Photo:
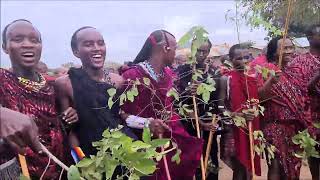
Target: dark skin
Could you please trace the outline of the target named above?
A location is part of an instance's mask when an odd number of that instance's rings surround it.
[[[197,65],[202,69],[205,69],[205,71],[208,71],[209,66],[206,65],[206,63],[208,56],[210,52],[210,44],[207,42],[206,42],[203,44],[198,48],[195,56],[196,56]],[[206,123],[202,120],[200,120],[199,123],[202,129],[206,131],[211,131],[215,132],[217,128],[218,127],[210,122]],[[200,82],[193,82],[193,83],[190,87],[192,94],[196,94],[197,88],[199,86]],[[226,79],[222,78],[221,77],[220,81],[222,89],[227,89],[222,87],[226,87]],[[219,92],[219,99],[224,99],[225,97],[225,91],[223,90]],[[224,106],[224,105],[223,101],[219,101],[220,105]],[[195,116],[193,113],[189,115],[192,117],[195,118]]]
[[[285,39],[280,39],[278,42],[276,54],[277,59],[276,61],[278,65],[279,60],[281,45],[283,42],[283,51],[282,68],[286,67],[286,66],[290,61],[294,52],[294,46],[291,40],[289,39],[283,40]],[[281,75],[281,71],[277,71],[275,76],[270,76],[266,81],[262,87],[260,87],[258,91],[260,100],[264,100],[272,97],[271,96],[270,91],[272,87],[272,85],[278,82]]]
[[[245,71],[245,67],[247,63],[251,60],[252,56],[249,50],[247,49],[236,49],[234,53],[234,56],[232,60],[231,58],[232,65],[233,63],[233,68],[238,71],[244,73]],[[233,115],[241,116],[245,118],[247,121],[251,121],[255,118],[253,110],[251,113],[250,108],[248,113],[233,113]]]
[[[168,43],[168,44],[165,42],[154,47],[150,58],[150,64],[154,69],[155,72],[159,74],[166,66],[170,66],[174,63],[175,53],[177,46],[176,39],[172,36],[168,34],[167,33]],[[150,129],[153,133],[155,135],[160,137],[165,131],[170,131],[170,128],[162,121],[164,120],[156,119],[152,121],[151,120]]]
[[[36,67],[40,59],[41,55],[42,48],[42,44],[39,31],[34,28],[30,23],[23,21],[17,21],[9,26],[7,30],[6,36],[7,40],[2,46],[5,53],[9,55],[11,61],[12,67],[12,71],[15,75],[34,81],[39,81],[39,75],[36,71]],[[15,142],[19,142],[17,146],[12,143],[8,143],[15,149],[20,146],[21,147],[26,144],[33,144],[29,142],[33,140],[37,140],[32,136],[33,139],[29,139],[30,141],[24,142],[22,137],[27,134],[26,132],[21,134],[20,139],[17,135],[11,136],[10,141]],[[70,108],[63,113],[65,114],[61,117],[69,121],[73,120],[74,118],[77,119],[77,115],[74,109]],[[29,126],[29,128],[35,128],[34,132],[38,131],[35,125]],[[3,116],[4,119],[13,117],[7,117]],[[10,114],[14,116],[14,112]],[[17,117],[19,116],[17,113]]]
[[[105,60],[106,52],[106,46],[104,40],[102,36],[96,29],[92,28],[88,28],[80,31],[77,35],[77,48],[73,52],[74,55],[80,59],[82,63],[82,67],[86,72],[90,78],[98,82],[104,82],[104,75],[103,68]],[[55,88],[58,94],[58,99],[57,100],[62,111],[69,106],[74,107],[74,100],[73,91],[70,79],[68,74],[57,79],[55,83]],[[111,80],[115,85],[116,88],[120,88],[124,83],[124,79],[120,76],[114,73],[109,73]],[[162,127],[162,122],[156,121],[151,121],[150,128],[154,133],[158,133],[155,129],[159,129],[160,131],[164,131]],[[79,146],[79,141],[75,133],[71,132],[69,136],[69,142],[72,147]],[[122,119],[125,119],[130,115],[126,114],[121,114]],[[159,128],[153,128],[155,127],[161,127]]]
[[[0,137],[2,137],[7,144],[9,144],[12,149],[17,153],[21,154],[25,154],[25,150],[24,148],[28,146],[35,152],[41,153],[42,149],[39,141],[38,132],[38,128],[31,117],[28,116],[19,112],[14,111],[7,108],[1,107],[0,108],[0,114],[1,114],[0,118],[1,122],[0,131]],[[5,150],[5,147],[2,148],[0,144],[0,150]]]

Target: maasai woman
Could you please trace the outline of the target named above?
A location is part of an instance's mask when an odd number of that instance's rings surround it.
[[[40,59],[42,48],[41,37],[39,32],[28,20],[16,20],[6,26],[3,32],[3,43],[2,45],[4,52],[10,56],[12,67],[12,72],[4,69],[0,69],[0,104],[4,107],[35,117],[35,123],[39,128],[40,142],[48,148],[54,155],[63,160],[63,139],[57,114],[55,107],[55,97],[53,87],[48,84],[43,76],[36,72],[35,68]],[[28,148],[26,151],[26,158],[31,178],[38,179],[42,176],[46,179],[58,179],[60,171],[53,162],[49,163],[48,157],[42,156]],[[0,154],[0,164],[5,163],[17,156],[8,146],[5,152]],[[63,118],[73,121],[77,119],[76,112],[70,108]],[[10,169],[7,169],[7,175],[10,175]],[[48,169],[44,172],[48,163]],[[10,179],[12,177],[6,177]]]
[[[300,150],[298,146],[294,145],[292,141],[292,137],[302,130],[309,128],[312,135],[315,132],[312,124],[310,97],[308,94],[307,85],[313,76],[318,70],[320,66],[319,58],[317,58],[315,42],[314,36],[309,36],[309,40],[311,48],[309,53],[303,54],[296,57],[285,66],[278,82],[273,84],[269,93],[272,99],[266,103],[266,110],[264,120],[264,133],[268,141],[277,147],[277,159],[272,163],[277,163],[274,167],[276,173],[269,174],[274,176],[274,179],[281,179],[285,178],[290,179],[298,179],[300,174],[301,160],[294,155],[294,153]]]
[[[282,69],[285,69],[292,59],[294,51],[294,47],[292,41],[289,39],[283,39],[281,36],[273,38],[268,44],[267,49],[267,61],[256,64],[263,68],[267,68],[276,72],[275,76],[268,74],[267,80],[263,78],[260,72],[257,77],[259,90],[259,97],[260,101],[266,100],[266,102],[262,104],[265,108],[265,116],[261,117],[263,119],[262,124],[262,128],[266,138],[269,143],[273,145],[277,148],[275,157],[269,165],[268,176],[269,179],[279,179],[280,177],[285,178],[285,173],[288,172],[287,168],[289,165],[280,165],[283,164],[288,164],[281,160],[281,156],[279,153],[281,143],[282,144],[288,143],[293,145],[291,141],[285,143],[285,138],[292,136],[294,131],[289,130],[291,127],[287,127],[288,133],[284,133],[286,125],[287,124],[275,123],[281,115],[277,113],[276,115],[278,106],[274,104],[274,98],[271,92],[272,86],[278,82],[281,75],[281,70],[277,65],[279,64],[280,48],[283,42],[283,60],[281,65]],[[280,137],[284,137],[283,141],[279,141]],[[272,114],[272,117],[268,116]],[[284,166],[286,168],[284,171]]]
[[[147,88],[143,85],[138,85],[138,95],[133,102],[126,102],[123,107],[123,110],[127,113],[141,116],[145,118],[162,119],[166,121],[172,130],[171,132],[165,132],[162,136],[169,138],[176,142],[181,150],[181,163],[178,165],[170,161],[173,154],[168,155],[169,162],[168,163],[169,169],[172,179],[183,179],[185,180],[192,179],[198,166],[202,150],[202,140],[190,136],[185,130],[179,120],[179,116],[173,112],[172,105],[172,97],[167,97],[167,93],[173,86],[173,73],[170,68],[166,68],[173,63],[177,44],[174,36],[168,32],[163,30],[157,30],[152,33],[146,41],[142,49],[136,58],[134,62],[136,65],[122,74],[124,78],[133,80],[138,79],[143,82],[142,78],[146,78],[150,79],[150,85],[151,89]],[[163,162],[162,160],[159,164],[159,168],[150,179],[166,180],[167,178]],[[168,119],[162,118],[166,116]]]

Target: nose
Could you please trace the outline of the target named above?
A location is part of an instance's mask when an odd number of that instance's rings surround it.
[[[34,43],[33,43],[27,39],[24,39],[22,43],[22,47],[30,48],[34,47]]]

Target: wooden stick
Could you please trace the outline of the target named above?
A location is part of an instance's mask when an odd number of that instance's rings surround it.
[[[254,158],[254,149],[253,144],[254,146],[253,138],[252,123],[250,120],[248,123],[249,135],[250,151],[250,156],[252,171],[252,179],[255,180],[255,173]]]
[[[283,40],[285,40],[287,36],[288,28],[290,20],[291,13],[292,7],[292,0],[288,0],[288,6],[286,18],[285,24],[285,28],[283,36]],[[281,44],[280,50],[279,63],[278,65],[281,70],[282,65],[283,53],[284,45],[284,41],[282,41]]]
[[[23,176],[24,176],[30,179],[30,175],[28,169],[26,159],[24,155],[18,154],[18,156],[20,164],[22,171]]]
[[[69,171],[69,167],[67,166],[56,157],[42,144],[40,142],[41,146],[41,147],[44,152],[45,153],[56,163],[61,167],[67,171]]]
[[[167,180],[171,180],[170,172],[168,167],[167,158],[166,160],[166,155],[164,155],[163,158],[165,168],[167,179]],[[162,134],[160,134],[159,137],[161,140],[163,138]],[[161,152],[164,152],[164,148],[162,146],[161,148]]]
[[[200,136],[200,134],[199,119],[197,109],[196,97],[193,94],[193,101],[194,111],[196,124],[197,136],[198,138],[202,138]],[[201,165],[200,163],[201,168],[202,180],[205,180],[205,176],[206,178],[205,174],[204,163],[203,156],[201,153],[201,160],[200,158]]]
[[[206,173],[207,169],[209,156],[211,150],[213,135],[214,132],[210,131],[209,137],[206,150],[206,154],[204,163],[205,171]],[[216,114],[214,114],[212,120],[212,125],[214,125],[216,120]]]

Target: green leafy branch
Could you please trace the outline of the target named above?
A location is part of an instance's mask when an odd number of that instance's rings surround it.
[[[263,153],[264,155],[269,154],[266,156],[268,159],[268,164],[271,164],[271,159],[274,159],[275,155],[274,154],[276,150],[276,147],[273,145],[267,142],[262,131],[258,130],[259,131],[254,131],[253,134],[254,140],[258,143],[255,143],[254,148],[255,153],[257,153],[260,157]]]
[[[153,139],[149,129],[145,128],[143,132],[142,141],[138,140],[135,141],[120,131],[121,126],[117,129],[111,130],[105,130],[103,134],[103,138],[99,141],[93,143],[93,146],[97,148],[98,151],[96,155],[91,155],[90,158],[85,158],[75,165],[70,167],[70,171],[68,173],[68,180],[77,180],[81,178],[93,180],[99,180],[103,178],[110,179],[114,176],[115,169],[118,167],[123,167],[122,175],[118,175],[115,179],[122,179],[123,177],[127,177],[131,180],[137,180],[141,177],[153,174],[156,169],[157,162],[161,160],[164,155],[176,149],[175,155],[171,158],[172,162],[180,163],[180,158],[181,150],[178,149],[176,144],[170,141],[170,139]],[[165,151],[161,152],[157,152],[157,148],[164,147]]]
[[[295,156],[302,159],[307,159],[310,157],[320,158],[320,155],[316,148],[317,145],[320,145],[320,143],[315,140],[309,133],[307,129],[303,131],[301,131],[292,138],[292,142],[296,145],[300,145],[299,146],[302,150],[298,152],[295,152]],[[320,123],[314,123],[314,127],[319,128],[320,128]]]

